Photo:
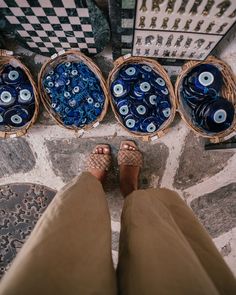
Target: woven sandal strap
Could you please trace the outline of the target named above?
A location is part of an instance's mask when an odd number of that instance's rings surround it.
[[[118,165],[124,165],[131,166],[142,167],[143,161],[142,155],[140,151],[135,151],[127,150],[123,149],[125,150],[120,150],[118,154]]]
[[[111,155],[109,154],[91,154],[88,160],[88,168],[93,168],[101,170],[108,170],[111,163]]]

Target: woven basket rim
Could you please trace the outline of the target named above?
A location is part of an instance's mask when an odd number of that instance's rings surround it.
[[[179,74],[175,84],[175,94],[177,106],[177,111],[179,112],[182,119],[192,131],[201,136],[209,139],[215,142],[219,142],[236,130],[236,114],[235,114],[233,123],[229,128],[224,131],[216,133],[207,134],[207,132],[196,126],[191,122],[190,116],[186,114],[186,112],[182,106],[180,101],[180,97],[179,90],[183,79],[186,75],[188,73],[195,67],[201,64],[213,64],[219,68],[223,71],[222,75],[224,84],[222,92],[225,98],[233,103],[234,107],[236,107],[236,79],[234,74],[230,66],[225,62],[220,59],[213,56],[209,56],[206,60],[202,61],[189,61],[184,64]]]
[[[28,129],[34,125],[37,119],[39,112],[40,98],[39,98],[37,86],[35,82],[29,69],[20,61],[19,57],[11,56],[7,55],[7,51],[3,50],[0,50],[0,75],[2,71],[4,67],[4,66],[12,62],[16,63],[24,72],[28,78],[32,86],[35,100],[35,110],[33,116],[29,122],[25,125],[19,128],[9,127],[10,130],[1,130],[0,133],[0,138],[17,137],[21,136],[27,133]]]
[[[176,109],[176,102],[174,89],[169,76],[165,69],[160,63],[153,59],[144,57],[137,57],[127,55],[129,56],[124,56],[120,57],[114,61],[114,67],[110,72],[107,81],[107,87],[109,95],[109,99],[112,110],[118,122],[122,127],[124,129],[131,135],[136,137],[141,138],[145,141],[151,140],[151,139],[156,137],[160,138],[162,136],[167,132],[175,117]],[[152,133],[146,133],[131,131],[123,124],[114,105],[110,89],[111,88],[111,84],[115,75],[120,69],[120,68],[129,63],[143,63],[151,66],[154,71],[158,72],[165,81],[170,94],[170,98],[172,106],[171,110],[171,114],[167,121],[163,125],[163,127]]]
[[[61,54],[56,54],[51,57],[45,61],[38,75],[38,88],[40,92],[40,96],[43,104],[45,108],[53,120],[60,126],[68,130],[77,132],[82,131],[87,131],[95,127],[99,123],[103,120],[107,112],[109,104],[108,93],[105,80],[101,71],[93,60],[78,50],[71,49],[66,51]],[[74,126],[68,126],[64,125],[60,117],[52,112],[52,109],[49,103],[51,99],[44,89],[42,81],[45,73],[48,66],[52,66],[53,67],[58,64],[62,61],[67,60],[68,55],[78,57],[78,60],[82,61],[91,69],[98,78],[100,82],[101,87],[103,91],[105,99],[103,108],[102,113],[98,116],[96,120],[89,124],[81,128]]]

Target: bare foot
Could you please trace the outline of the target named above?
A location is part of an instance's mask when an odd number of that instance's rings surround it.
[[[111,151],[109,145],[97,145],[91,154],[90,159],[90,164],[88,168],[88,171],[100,181],[103,183],[107,171],[109,166],[108,160],[104,166],[104,162],[106,161],[101,161],[102,164],[101,167],[98,167],[96,161],[94,164],[93,159],[93,155],[111,155]],[[104,167],[102,167],[103,165]]]
[[[138,189],[138,180],[140,169],[140,165],[132,165],[128,162],[129,165],[122,164],[119,166],[120,172],[120,189],[123,196],[125,197],[134,191]],[[139,151],[135,143],[130,141],[127,141],[123,143],[122,142],[120,150],[127,150],[132,152],[137,151]]]

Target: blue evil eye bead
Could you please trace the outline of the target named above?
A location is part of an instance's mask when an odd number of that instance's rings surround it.
[[[19,67],[15,68],[11,66],[6,66],[2,73],[3,80],[6,84],[13,85],[19,84],[23,79],[24,77],[24,72]]]
[[[128,83],[126,83],[122,80],[120,79],[118,79],[114,81],[111,86],[113,95],[117,98],[123,97],[126,96],[129,91],[130,88]]]
[[[23,104],[27,104],[31,103],[34,99],[33,89],[31,85],[29,84],[24,84],[20,86],[18,90],[19,90],[18,95],[18,102]]]
[[[143,97],[151,91],[151,86],[149,82],[145,81],[141,81],[143,80],[140,81],[134,85],[134,93],[135,95],[141,97],[139,96]]]
[[[140,65],[141,68],[140,71],[145,72],[150,72],[148,73],[152,72],[152,68],[150,66],[146,65]]]
[[[194,68],[187,76],[188,81],[192,84],[194,89],[196,92],[200,92],[206,94],[208,94],[210,88],[213,88],[218,93],[221,89],[223,84],[223,80],[221,72],[216,66],[209,64],[203,64]]]
[[[64,97],[67,99],[71,97],[71,95],[69,91],[65,91],[64,93]]]
[[[79,86],[75,86],[72,91],[74,95],[75,94],[80,92],[80,87]]]
[[[131,106],[131,110],[132,114],[138,117],[140,117],[147,116],[147,115],[149,112],[149,110],[145,104],[132,104]]]
[[[7,107],[13,105],[15,103],[16,97],[17,96],[16,92],[14,88],[7,85],[3,86],[0,86],[0,106],[3,107]]]
[[[139,128],[139,123],[136,117],[130,114],[128,115],[124,118],[124,122],[125,128],[126,126],[129,130],[133,131],[137,131]]]
[[[17,105],[7,110],[4,115],[4,119],[6,123],[7,124],[14,127],[21,127],[23,126],[29,121],[30,117],[28,111],[24,108],[20,106]]]
[[[5,124],[4,119],[4,115],[5,109],[1,107],[0,108],[0,125],[4,125]]]
[[[78,74],[78,70],[74,69],[71,71],[71,76],[77,76]]]
[[[117,107],[118,111],[121,116],[125,116],[128,115],[129,111],[130,112],[129,106],[128,99],[124,99],[120,100],[117,104]]]
[[[125,80],[131,81],[136,79],[138,78],[138,74],[139,72],[137,66],[133,65],[128,65],[130,66],[127,66],[120,70],[119,74],[122,79]]]
[[[218,100],[215,100],[208,104],[204,111],[203,118],[202,127],[206,130],[212,132],[219,132],[223,131],[227,129],[231,126],[234,119],[235,110],[233,104],[227,100],[223,98],[219,98]]]
[[[165,90],[166,92],[166,88],[168,90],[166,86],[166,82],[165,81],[162,77],[157,74],[156,74],[154,78],[152,80],[151,78],[151,83],[155,88],[157,90],[162,91],[160,90]]]
[[[158,126],[157,121],[155,117],[148,117],[146,118],[141,122],[140,127],[141,131],[145,133],[152,133],[158,130]]]
[[[169,101],[165,99],[165,100],[160,101],[160,103],[158,105],[159,112],[159,116],[164,120],[166,120],[170,117],[171,113],[171,105]]]
[[[93,98],[92,97],[88,97],[86,100],[88,104],[93,104],[94,102]]]

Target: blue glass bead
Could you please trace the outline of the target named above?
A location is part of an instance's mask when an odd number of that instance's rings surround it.
[[[161,124],[159,125],[157,118],[150,116],[152,117],[148,117],[142,120],[140,126],[140,130],[143,132],[152,133],[156,131],[157,131]]]
[[[130,114],[126,116],[123,120],[124,120],[124,124],[129,130],[134,131],[138,131],[139,129],[139,121],[134,115]]]
[[[208,95],[209,89],[213,89],[217,92],[219,92],[220,91],[223,84],[223,80],[221,72],[216,66],[209,64],[202,64],[198,66],[197,66],[191,70],[192,71],[187,74],[187,79],[194,89],[195,92],[200,92]]]
[[[16,67],[16,68],[10,65],[6,65],[2,73],[2,78],[4,83],[11,85],[16,85],[20,83],[25,79],[25,80],[27,79],[28,80],[25,75],[22,69],[18,67]]]
[[[17,105],[7,110],[4,115],[4,120],[6,123],[7,124],[14,127],[21,127],[23,126],[29,121],[30,117],[28,111],[24,107]]]
[[[116,79],[118,80],[113,81],[111,86],[112,90],[112,92],[115,98],[118,98],[123,97],[127,95],[130,89],[129,83],[127,83],[121,79]]]
[[[146,104],[144,103],[134,103],[130,106],[131,112],[134,116],[141,117],[147,117],[150,112],[150,110]]]
[[[135,64],[133,65],[129,65],[124,67],[120,70],[119,75],[123,80],[132,81],[133,81],[137,79],[139,74],[139,70],[138,68]]]
[[[125,116],[128,115],[129,111],[130,112],[128,100],[127,99],[123,99],[121,100],[117,103],[117,106],[118,112],[121,116]]]
[[[12,87],[7,85],[1,85],[0,88],[0,106],[3,107],[7,107],[11,106],[15,103],[17,95],[17,94],[16,90]]]
[[[151,92],[152,88],[151,90],[151,84],[147,81],[142,80],[140,81],[134,85],[134,93],[136,96],[145,95]]]
[[[200,105],[196,111],[195,118],[197,122],[201,127],[207,131],[212,132],[219,132],[223,131],[227,129],[231,126],[234,119],[235,112],[234,105],[229,101],[223,98],[219,98],[218,100],[213,100],[207,103],[202,103],[204,104]]]
[[[18,103],[23,104],[29,104],[34,101],[34,97],[33,88],[31,84],[21,84],[18,88]]]

